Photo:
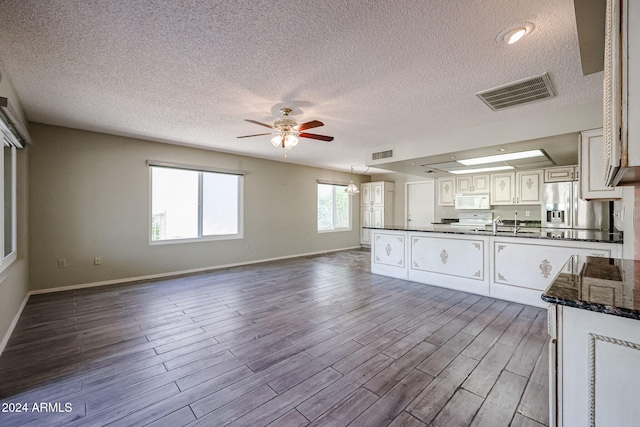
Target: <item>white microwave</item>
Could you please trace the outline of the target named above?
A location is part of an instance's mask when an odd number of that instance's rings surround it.
[[[489,194],[455,194],[455,209],[466,210],[475,210],[490,209],[490,198]]]

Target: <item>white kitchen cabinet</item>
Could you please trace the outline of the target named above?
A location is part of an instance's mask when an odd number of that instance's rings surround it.
[[[419,233],[409,234],[409,242],[411,262],[408,266],[408,278],[418,282],[427,283],[477,294],[488,295],[489,291],[488,237],[459,235],[443,235]]]
[[[545,168],[543,172],[544,174],[544,183],[557,182],[563,182],[574,181],[578,180],[577,166],[558,166],[560,167]]]
[[[603,137],[602,128],[593,130],[581,132],[580,138],[579,151],[580,187],[580,198],[586,200],[613,200],[620,199],[622,195],[622,190],[614,187],[609,187],[605,185],[604,168]]]
[[[603,257],[616,257],[620,255],[620,245],[594,242],[559,241],[534,239],[495,237],[492,241],[492,263],[491,294],[496,297],[541,306],[546,304],[539,297],[565,265],[572,255],[585,255]]]
[[[464,176],[456,177],[456,186],[455,193],[460,194],[485,193],[489,193],[490,189],[490,179],[489,175],[472,175],[470,176]]]
[[[490,186],[491,190],[490,195],[491,205],[511,205],[515,204],[515,190],[516,186],[514,173],[502,173],[498,174],[490,174]]]
[[[455,178],[451,177],[445,178],[438,178],[438,197],[437,202],[439,206],[455,206]]]
[[[612,186],[621,182],[626,184],[640,182],[640,111],[640,81],[637,77],[640,72],[640,2],[628,0],[606,0],[604,72],[603,74],[604,88],[603,117],[604,134],[603,145],[606,168],[602,175],[605,185]]]
[[[384,207],[374,206],[368,207],[361,207],[361,244],[367,245],[371,245],[371,230],[362,227],[380,227],[384,226]]]
[[[541,203],[541,193],[542,171],[538,170],[495,174],[491,174],[491,205],[532,205]]]
[[[532,171],[516,172],[516,204],[532,205],[541,203],[541,193],[542,171],[538,170]]]
[[[361,186],[360,190],[361,198],[361,206],[370,206],[372,201],[372,197],[371,188],[372,184],[373,183],[370,182],[366,183],[362,183]]]
[[[361,220],[361,230],[360,243],[363,245],[371,245],[371,230],[362,228],[363,227],[382,227],[386,225],[390,225],[393,221],[394,193],[396,183],[390,182],[379,181],[361,184],[361,206],[360,210]]]
[[[552,339],[550,349],[550,425],[561,426],[628,426],[637,425],[640,418],[640,405],[634,404],[637,400],[637,386],[640,382],[640,328],[637,320],[560,305],[553,304],[549,308],[549,331]]]

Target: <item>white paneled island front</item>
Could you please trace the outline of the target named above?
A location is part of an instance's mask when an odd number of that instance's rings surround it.
[[[560,238],[557,230],[549,232],[543,229],[529,229],[516,234],[504,231],[494,234],[484,230],[463,230],[436,226],[426,229],[410,229],[399,227],[371,228],[371,272],[376,274],[498,298],[546,308],[546,303],[541,300],[541,295],[559,271],[568,268],[565,264],[572,255],[583,255],[607,257],[618,257],[621,252],[621,235],[600,231],[568,230]]]

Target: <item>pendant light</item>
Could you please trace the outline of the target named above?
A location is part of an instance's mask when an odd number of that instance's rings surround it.
[[[353,166],[351,166],[351,177],[350,182],[348,185],[345,190],[350,196],[354,196],[354,195],[359,193],[360,192],[358,188],[354,183],[352,178],[353,172]]]

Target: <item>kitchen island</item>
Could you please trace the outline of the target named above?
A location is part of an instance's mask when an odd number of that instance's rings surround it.
[[[549,331],[550,337],[550,426],[637,426],[640,419],[640,408],[637,388],[640,383],[640,289],[640,261],[582,256],[575,256],[568,259],[566,271],[558,274],[542,296],[542,300],[551,304],[548,309]]]
[[[573,255],[587,255],[605,257],[619,257],[621,252],[622,234],[602,231],[522,228],[513,234],[513,227],[500,227],[497,233],[484,229],[467,229],[435,224],[429,227],[411,228],[399,226],[371,227],[371,271],[377,274],[494,297],[541,307],[547,306],[539,297],[559,271],[563,270],[566,261]]]

